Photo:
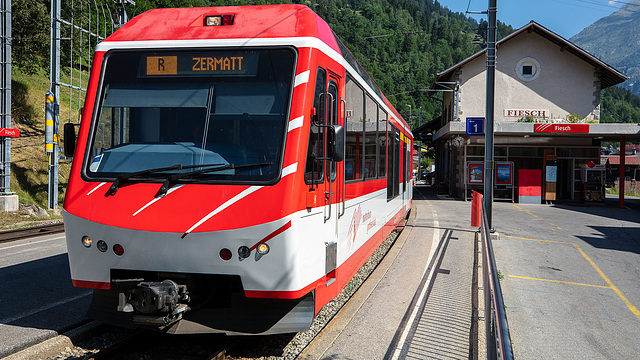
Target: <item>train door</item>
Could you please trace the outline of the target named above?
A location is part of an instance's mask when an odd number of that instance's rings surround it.
[[[406,204],[407,196],[407,178],[406,173],[407,175],[407,148],[404,134],[401,133],[402,151],[401,150],[402,157],[401,162],[402,160],[402,172],[401,176],[402,187],[401,192],[402,190],[402,202],[403,208]]]
[[[331,239],[327,239],[326,252],[326,262],[327,286],[335,281],[335,272],[337,265],[337,254],[339,230],[339,219],[344,213],[344,162],[336,162],[331,160],[327,160],[325,182],[325,221],[333,233]],[[344,121],[341,110],[343,101],[341,94],[340,77],[331,71],[328,71],[328,82],[326,92],[326,123],[328,126],[335,125],[342,125]],[[329,154],[329,148],[325,152]],[[328,147],[329,141],[326,142]]]
[[[322,221],[322,232],[325,245],[325,267],[328,286],[335,281],[335,270],[337,266],[338,220],[344,213],[344,172],[342,162],[332,161],[335,139],[332,125],[342,125],[344,121],[341,111],[342,95],[342,87],[341,78],[325,68],[318,67],[317,71],[312,114],[305,172],[305,181],[309,188],[307,195],[307,207],[322,209],[318,220]]]

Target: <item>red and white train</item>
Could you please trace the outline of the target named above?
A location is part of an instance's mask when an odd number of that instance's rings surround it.
[[[204,8],[158,9],[140,14],[97,46],[77,141],[71,124],[65,126],[65,151],[75,154],[63,211],[72,281],[74,286],[95,289],[89,315],[109,323],[154,328],[173,333],[269,334],[307,330],[318,311],[333,299],[410,209],[412,196],[411,163],[412,136],[409,127],[321,17],[303,5],[272,5]]]

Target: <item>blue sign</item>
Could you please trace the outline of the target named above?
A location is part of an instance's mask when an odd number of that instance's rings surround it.
[[[475,135],[484,135],[484,126],[485,118],[483,117],[467,117],[466,120],[466,135],[474,136]]]

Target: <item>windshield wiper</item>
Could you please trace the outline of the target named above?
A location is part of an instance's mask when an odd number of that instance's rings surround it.
[[[153,168],[140,171],[132,173],[128,173],[119,175],[117,177],[113,183],[109,188],[105,196],[110,196],[115,195],[120,186],[121,183],[135,177],[173,170],[178,170],[194,168],[203,167],[210,167],[214,166],[218,167],[226,164],[216,164],[194,165],[185,166],[181,164],[176,164],[168,167]]]
[[[266,162],[264,163],[258,163],[239,165],[235,165],[231,163],[221,166],[196,170],[189,172],[178,174],[168,176],[163,184],[160,188],[155,196],[157,198],[165,195],[172,185],[179,179],[201,174],[215,172],[232,169],[246,169],[260,167],[269,166],[273,164],[272,162]],[[205,165],[205,167],[210,166],[215,166],[213,165]],[[202,167],[200,166],[192,166],[195,167]]]

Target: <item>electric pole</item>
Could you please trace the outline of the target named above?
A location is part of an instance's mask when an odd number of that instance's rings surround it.
[[[485,148],[484,155],[485,159],[484,196],[484,203],[487,216],[489,229],[493,229],[492,222],[493,182],[494,184],[494,99],[495,79],[496,57],[496,39],[497,17],[497,0],[488,0],[488,27],[487,52],[486,109]]]

